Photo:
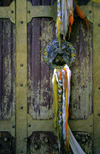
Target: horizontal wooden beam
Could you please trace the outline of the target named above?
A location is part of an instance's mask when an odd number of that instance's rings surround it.
[[[54,127],[54,122],[53,118],[52,120],[33,120],[31,116],[28,113],[27,117],[28,115],[28,138],[33,132],[40,131],[40,132],[43,131],[54,132],[55,135],[57,135],[57,131]],[[69,120],[69,125],[71,129],[71,131],[84,131],[88,133],[92,138],[93,136],[93,114],[92,114],[87,118],[89,119],[83,120]],[[14,116],[10,119],[12,120],[0,120],[0,131],[5,131],[10,132],[13,137],[15,137],[15,116]]]
[[[82,131],[87,132],[92,138],[93,136],[93,114],[92,114],[85,120],[69,120],[69,125],[71,129],[71,131]]]
[[[43,5],[39,6],[32,6],[32,5],[28,0],[27,5],[27,23],[31,21],[33,19],[31,18],[40,17],[50,17],[54,19],[54,21],[56,21],[57,13],[57,3],[55,2],[53,6],[48,5],[42,6]],[[14,1],[9,5],[11,6],[5,7],[0,7],[0,18],[9,18],[14,24],[15,22],[15,3]]]
[[[53,6],[48,5],[42,6],[43,5],[39,6],[32,6],[31,2],[28,1],[27,4],[27,22],[29,22],[33,19],[31,18],[40,17],[52,17],[54,21],[56,21],[57,15],[57,2],[55,2]],[[14,24],[15,22],[15,3],[14,1],[9,5],[11,6],[5,7],[0,7],[0,18],[9,18]],[[87,5],[83,6],[85,5],[80,6],[81,9],[84,14],[85,18],[86,16],[87,18],[90,22],[93,22],[93,13],[92,8],[93,2],[90,1]]]
[[[5,132],[3,131],[7,132],[11,132],[10,133],[14,138],[15,136],[15,116],[11,116],[13,117],[9,120],[0,120],[0,131]]]
[[[5,7],[0,7],[0,18],[9,18],[14,24],[15,22],[15,2],[14,1],[10,4],[11,5],[6,7],[4,6]]]
[[[53,21],[56,21],[57,15],[57,2],[55,2],[53,6],[48,5],[42,6],[44,5],[38,6],[32,6],[32,5],[28,0],[27,4],[28,2],[27,7],[28,5],[27,11],[28,15],[27,13],[27,22],[30,22],[32,18],[37,17],[51,17],[55,20]]]

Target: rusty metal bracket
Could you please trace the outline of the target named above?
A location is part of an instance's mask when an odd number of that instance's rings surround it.
[[[28,0],[27,5],[28,9],[27,12],[27,22],[30,22],[33,17],[51,17],[55,20],[53,21],[56,21],[57,15],[57,2],[55,2],[53,6],[46,5],[44,6],[32,6],[32,5]]]
[[[0,7],[0,18],[10,18],[10,19],[14,24],[15,22],[15,2],[14,1],[9,5],[11,6],[4,7]]]

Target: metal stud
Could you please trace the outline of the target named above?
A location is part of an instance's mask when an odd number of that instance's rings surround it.
[[[89,124],[90,127],[92,127],[92,124]]]
[[[29,13],[30,13],[30,11],[26,11]]]
[[[89,14],[90,13],[93,11],[89,10]]]
[[[47,137],[46,136],[44,140],[46,144],[47,143],[49,142],[49,138]]]
[[[23,67],[23,64],[20,64],[21,67]]]
[[[8,138],[6,137],[4,137],[4,141],[7,142],[8,140]]]
[[[39,146],[37,142],[34,143],[34,148],[37,149],[38,149]]]
[[[98,25],[100,28],[100,23]],[[100,87],[98,88],[99,90],[100,88]]]
[[[23,106],[20,106],[20,109],[23,109]]]
[[[11,13],[14,13],[13,9],[12,11],[11,9]]]
[[[99,111],[98,116],[100,116],[100,112]]]
[[[15,125],[12,125],[12,128],[15,128]]]
[[[28,127],[31,127],[31,124],[28,124]]]
[[[21,24],[23,24],[23,21],[20,21]]]
[[[82,141],[85,142],[86,141],[85,137],[82,137]]]
[[[23,84],[20,84],[20,86],[23,86]]]
[[[28,140],[27,136],[26,138],[25,136],[24,141],[27,142]]]

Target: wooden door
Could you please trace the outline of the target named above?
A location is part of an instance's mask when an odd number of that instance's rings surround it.
[[[39,17],[37,12],[37,17],[32,17],[35,8],[32,6],[41,6],[54,5],[56,0],[50,0],[46,1],[42,0],[37,0],[21,1],[17,0],[16,1],[5,0],[0,2],[1,8],[0,6],[1,11],[5,6],[5,13],[0,15],[0,36],[0,104],[0,154],[22,153],[26,154],[54,154],[58,153],[57,136],[53,123],[54,116],[53,111],[53,89],[51,81],[53,72],[51,71],[45,63],[43,57],[43,52],[47,43],[52,40],[56,38],[55,31],[55,22],[53,18],[47,17]],[[75,137],[81,146],[84,151],[88,154],[92,154],[93,152],[93,108],[93,25],[91,22],[89,32],[86,27],[83,26],[81,19],[75,15],[75,21],[73,27],[70,41],[74,46],[76,50],[76,60],[71,69],[72,73],[71,84],[70,114],[69,123]],[[88,1],[80,1],[80,5],[86,5]],[[3,19],[5,18],[11,18],[9,19]],[[61,153],[65,153],[64,151]]]

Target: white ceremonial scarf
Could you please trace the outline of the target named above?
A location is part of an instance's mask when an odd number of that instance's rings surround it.
[[[72,133],[70,127],[69,128],[69,143],[71,147],[74,154],[85,154],[85,153],[82,149]],[[66,132],[65,127],[66,123],[65,110],[65,102],[66,104],[64,92],[63,93],[63,100],[62,111],[63,125],[63,129],[64,127],[63,132],[63,137],[65,145],[66,145]],[[65,68],[67,72],[68,82],[68,105],[69,105],[70,91],[70,84],[71,74],[71,70],[70,70],[68,65],[67,64],[63,67]],[[52,81],[53,86],[54,84],[54,77],[56,74],[56,79],[58,83],[58,81],[57,72],[55,68],[54,71]],[[64,80],[63,82],[63,90],[64,88]],[[64,73],[63,71],[62,73]]]

